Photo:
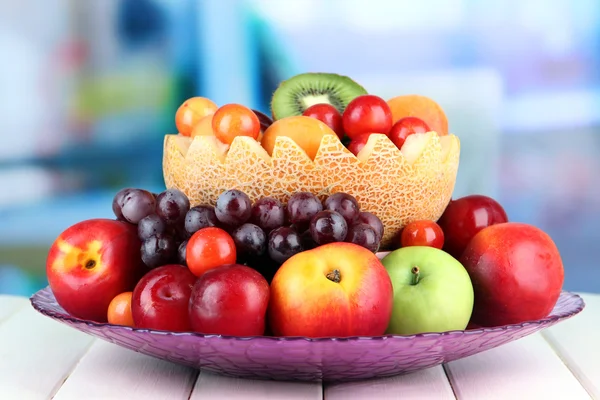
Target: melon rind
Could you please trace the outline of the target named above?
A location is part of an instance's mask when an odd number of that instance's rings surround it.
[[[163,169],[166,188],[180,188],[189,198],[191,205],[208,204],[215,205],[217,197],[225,190],[237,189],[246,193],[253,202],[261,197],[272,196],[285,203],[292,194],[301,191],[309,191],[323,199],[334,192],[344,192],[355,196],[362,210],[371,212],[380,218],[385,228],[381,245],[382,249],[390,248],[402,228],[411,221],[423,219],[437,221],[451,199],[459,166],[460,140],[454,135],[439,136],[433,131],[421,135],[422,151],[411,164],[400,150],[384,135],[372,134],[365,148],[356,158],[335,135],[324,135],[314,161],[290,138],[282,136],[277,138],[271,157],[254,138],[236,137],[227,151],[219,147],[217,139],[211,136],[198,136],[190,140],[177,135],[166,135],[164,140]],[[181,139],[191,141],[186,152]],[[444,151],[440,140],[446,141]]]

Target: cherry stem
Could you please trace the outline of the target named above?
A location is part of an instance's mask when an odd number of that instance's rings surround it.
[[[412,280],[411,285],[416,285],[419,281],[420,275],[420,271],[418,266],[414,266],[411,270],[412,276]]]
[[[341,275],[339,270],[337,269],[332,270],[334,271],[329,272],[326,276],[328,279],[336,283],[339,283],[341,280]]]

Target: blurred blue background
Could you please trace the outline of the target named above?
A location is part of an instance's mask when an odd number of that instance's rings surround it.
[[[48,248],[57,235],[73,223],[93,217],[112,217],[111,198],[124,185],[159,191],[164,187],[161,165],[163,134],[175,132],[174,111],[183,100],[194,95],[208,96],[218,104],[237,102],[268,112],[269,99],[278,82],[302,71],[325,71],[350,75],[373,93],[386,98],[415,92],[434,98],[447,112],[451,131],[462,138],[461,164],[454,198],[477,192],[495,197],[504,205],[511,219],[535,224],[550,233],[561,251],[566,270],[565,289],[600,293],[599,245],[600,205],[600,6],[599,0],[501,0],[481,2],[476,0],[424,0],[409,2],[342,0],[22,0],[0,4],[0,293],[28,295],[46,285],[44,265]]]

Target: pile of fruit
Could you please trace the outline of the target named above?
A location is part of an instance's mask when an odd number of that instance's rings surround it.
[[[416,220],[437,220],[450,200],[454,186],[459,163],[460,143],[457,136],[449,133],[446,115],[440,106],[430,98],[418,95],[399,95],[387,101],[373,94],[368,94],[364,88],[348,77],[324,73],[305,73],[282,82],[275,92],[271,101],[272,118],[240,104],[217,105],[208,98],[195,97],[183,102],[175,116],[178,134],[165,136],[163,170],[166,187],[180,189],[193,204],[216,204],[217,197],[225,190],[235,189],[246,193],[253,202],[263,197],[271,197],[286,203],[295,192],[309,192],[323,200],[332,193],[343,192],[352,196],[366,209],[378,216],[386,228],[381,243],[382,248],[389,248],[394,238],[407,223]]]
[[[49,250],[46,268],[49,284],[58,303],[72,316],[98,322],[169,331],[244,336],[260,335],[322,337],[375,336],[387,333],[404,335],[520,323],[548,316],[558,299],[565,276],[560,255],[551,238],[536,226],[509,221],[503,206],[489,196],[475,195],[450,200],[459,155],[440,107],[424,96],[400,96],[387,102],[366,92],[349,78],[328,74],[304,74],[283,83],[273,96],[272,118],[235,103],[218,107],[208,99],[194,98],[185,102],[176,113],[178,135],[167,135],[163,164],[167,189],[157,195],[141,188],[126,188],[115,194],[112,206],[116,219],[91,219],[77,223],[60,234]],[[358,174],[350,179],[348,170]],[[188,147],[181,153],[182,142]]]

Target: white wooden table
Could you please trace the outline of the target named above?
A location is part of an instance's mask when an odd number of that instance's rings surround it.
[[[137,353],[94,338],[41,315],[31,307],[28,298],[0,296],[0,400],[57,399],[128,399],[171,399],[175,400],[218,399],[335,399],[344,400],[363,399],[374,400],[397,399],[569,399],[600,399],[600,295],[582,294],[587,306],[582,313],[545,331],[468,358],[407,375],[376,380],[340,384],[300,383],[244,380],[225,377],[180,366]]]

